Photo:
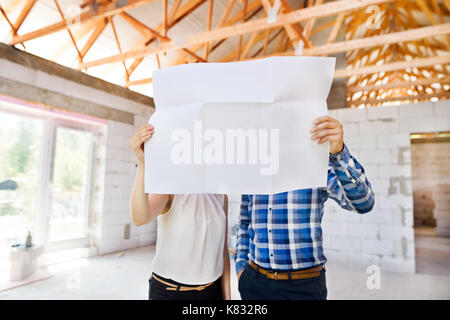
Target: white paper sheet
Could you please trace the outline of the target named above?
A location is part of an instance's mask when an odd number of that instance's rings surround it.
[[[298,189],[326,186],[329,152],[329,144],[320,145],[309,139],[313,119],[328,113],[326,101],[333,79],[335,58],[313,57],[271,57],[265,59],[243,62],[223,63],[189,64],[162,69],[153,73],[154,98],[156,110],[149,121],[155,128],[154,136],[145,144],[145,192],[179,194],[194,193],[271,194]]]

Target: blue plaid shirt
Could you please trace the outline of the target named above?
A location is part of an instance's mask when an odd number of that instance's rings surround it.
[[[236,264],[236,272],[241,271],[248,262],[249,258],[262,268],[276,270],[292,270],[308,268],[324,264],[327,260],[323,252],[321,223],[325,201],[330,198],[336,201],[342,208],[359,213],[368,213],[374,206],[374,196],[371,186],[364,173],[364,169],[350,154],[345,144],[344,149],[336,155],[330,154],[327,187],[310,189],[304,189],[269,195],[242,195],[240,214],[240,219],[237,231],[237,239],[235,260]]]

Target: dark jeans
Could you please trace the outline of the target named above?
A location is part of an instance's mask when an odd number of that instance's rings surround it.
[[[182,291],[166,290],[167,286],[152,277],[149,280],[149,300],[223,300],[222,291],[221,278],[217,279],[213,284],[200,291],[196,290]],[[198,285],[188,285],[176,282],[176,281],[162,277],[156,274],[157,277],[163,280],[172,284],[177,285],[188,287],[195,287]]]
[[[253,268],[247,264],[239,279],[238,287],[242,300],[326,300],[327,296],[325,269],[320,272],[320,276],[313,278],[289,280],[276,280],[270,279],[258,272]]]

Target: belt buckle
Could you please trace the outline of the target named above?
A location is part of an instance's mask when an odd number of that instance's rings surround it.
[[[274,271],[275,272],[270,272],[270,274],[272,274],[275,280],[278,280],[278,272]]]

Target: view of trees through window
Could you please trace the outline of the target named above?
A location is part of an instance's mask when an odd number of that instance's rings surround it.
[[[92,132],[76,127],[69,127],[55,119],[35,118],[0,111],[0,254],[7,254],[10,246],[16,243],[24,243],[28,230],[35,236],[39,233],[40,238],[52,242],[85,237],[87,224],[87,197],[89,182],[89,171],[92,141]],[[49,172],[43,169],[50,162],[53,166]],[[53,124],[50,131],[45,129],[48,124]],[[37,207],[39,200],[46,205]],[[43,155],[44,150],[50,150],[48,155]],[[50,146],[53,140],[55,145]],[[48,191],[38,192],[43,189]]]
[[[43,124],[42,120],[18,116],[2,112],[0,115],[0,189],[0,246],[10,245],[15,242],[24,242],[28,230],[33,231],[35,214],[35,205],[37,185],[38,166]]]

